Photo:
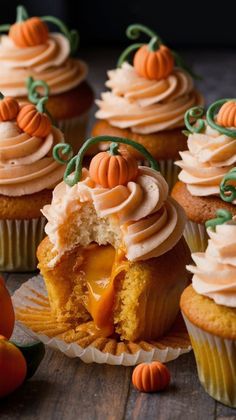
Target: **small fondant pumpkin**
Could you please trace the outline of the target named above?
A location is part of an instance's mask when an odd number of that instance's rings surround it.
[[[18,113],[19,109],[19,105],[16,99],[15,99],[11,97],[5,97],[1,92],[0,94],[0,121],[9,121],[15,119]]]
[[[220,109],[217,116],[217,123],[222,126],[225,127],[236,127],[236,102],[234,101],[226,101]]]
[[[12,392],[20,386],[24,381],[26,377],[27,371],[27,366],[26,361],[23,355],[19,349],[12,343],[8,341],[4,336],[0,336],[0,398],[4,397]]]
[[[16,23],[10,26],[9,36],[17,47],[22,48],[36,46],[42,44],[46,42],[48,38],[48,33],[49,33],[47,25],[38,17],[28,18],[28,14],[23,6],[18,6],[17,11],[17,16]]]
[[[161,45],[158,47],[154,45],[152,47],[149,45],[144,45],[139,48],[135,54],[133,63],[136,71],[141,77],[152,80],[160,80],[166,78],[170,75],[173,70],[174,64],[174,59],[171,51],[166,45]]]
[[[163,390],[169,385],[170,381],[170,374],[168,368],[163,364],[157,361],[149,363],[142,363],[136,366],[133,372],[132,377],[132,381],[134,386],[138,391],[143,392],[154,392]]]
[[[130,154],[126,153],[122,154],[118,152],[118,146],[116,143],[112,143],[108,152],[101,152],[96,155],[92,160],[90,164],[89,171],[90,176],[93,180],[95,182],[105,188],[112,188],[118,185],[126,185],[130,181],[135,179],[137,175],[138,171],[138,166],[137,162]]]
[[[23,105],[20,110],[17,117],[17,124],[23,131],[32,136],[41,137],[46,137],[50,133],[52,125],[50,120],[48,116],[44,111],[44,104],[49,98],[45,97],[39,100],[37,106],[30,104]]]
[[[4,281],[2,277],[0,277],[0,335],[1,335],[5,336],[8,340],[11,336],[13,331],[15,319],[14,311],[11,298],[9,293],[5,285]]]

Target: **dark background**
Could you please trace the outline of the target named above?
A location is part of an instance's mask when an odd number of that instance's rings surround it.
[[[153,0],[85,0],[70,1],[66,0],[26,0],[22,2],[11,0],[0,0],[1,9],[0,18],[0,24],[14,22],[16,6],[21,3],[25,5],[30,15],[41,15],[50,14],[61,18],[69,25],[79,30],[82,48],[93,45],[106,46],[126,46],[129,42],[125,36],[125,29],[129,23],[141,23],[151,26],[170,46],[185,47],[236,47],[236,23],[235,3],[226,0],[220,2],[208,0],[203,1]]]

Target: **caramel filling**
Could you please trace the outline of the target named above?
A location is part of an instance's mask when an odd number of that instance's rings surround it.
[[[114,332],[113,309],[115,294],[115,280],[120,273],[128,270],[128,262],[124,257],[124,252],[120,249],[116,251],[111,245],[103,246],[95,245],[84,251],[83,257],[84,259],[81,268],[83,272],[88,291],[88,295],[86,300],[85,305],[93,320],[97,329],[101,331],[103,336],[109,336]]]

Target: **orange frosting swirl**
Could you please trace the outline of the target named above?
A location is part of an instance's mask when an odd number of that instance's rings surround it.
[[[236,158],[236,139],[233,139],[212,129],[211,127],[207,126],[204,133],[194,133],[189,135],[188,140],[188,150],[180,153],[182,160],[175,163],[182,169],[179,175],[179,179],[186,184],[190,193],[195,196],[206,196],[214,194],[219,195],[219,186],[224,176],[229,170],[235,166]]]
[[[79,60],[69,58],[70,52],[70,47],[69,42],[64,35],[57,33],[52,33],[45,44],[38,45],[33,47],[21,48],[17,47],[9,37],[5,35],[1,37],[0,48],[0,89],[6,96],[27,96],[28,93],[25,82],[30,75],[36,79],[44,80],[49,86],[51,94],[58,94],[64,92],[77,86],[86,78],[87,72],[87,67],[85,63]]]
[[[236,222],[231,221],[221,225],[217,225],[215,232],[208,228],[208,232],[210,239],[205,253],[195,253],[191,255],[197,266],[187,266],[188,270],[194,274],[193,279],[193,287],[196,292],[212,299],[218,304],[236,308]]]
[[[21,131],[15,122],[0,122],[0,194],[11,196],[20,196],[35,193],[47,189],[52,189],[63,178],[64,167],[55,162],[52,156],[52,147],[63,140],[63,135],[57,128],[53,127],[51,133],[45,138],[33,137]]]
[[[181,207],[172,199],[168,195],[168,185],[160,173],[150,168],[140,166],[138,176],[135,181],[130,181],[126,186],[121,185],[108,189],[95,184],[89,176],[88,171],[84,170],[83,175],[83,180],[69,188],[63,181],[55,190],[53,196],[52,204],[44,207],[43,214],[49,219],[45,230],[54,246],[55,250],[61,255],[78,244],[70,244],[70,222],[73,218],[73,213],[78,214],[79,210],[84,203],[88,202],[92,203],[99,219],[113,218],[119,226],[121,235],[120,242],[125,246],[127,259],[131,261],[144,260],[164,254],[176,245],[182,235],[185,223],[185,216]],[[61,227],[67,225],[66,234],[68,243],[61,236]]]
[[[184,126],[184,115],[188,108],[193,106],[202,104],[203,100],[200,94],[194,89],[192,79],[189,74],[179,69],[175,69],[167,78],[158,81],[154,80],[149,80],[138,75],[133,67],[127,63],[123,63],[122,67],[108,72],[109,79],[105,84],[112,90],[102,94],[102,99],[96,101],[99,108],[96,114],[97,118],[107,120],[113,126],[125,129],[129,128],[136,133],[147,134]]]

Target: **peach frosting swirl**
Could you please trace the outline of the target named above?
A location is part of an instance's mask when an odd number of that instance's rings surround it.
[[[28,94],[25,82],[27,77],[31,76],[35,78],[44,80],[49,86],[50,90],[50,94],[58,94],[69,90],[77,86],[86,78],[87,72],[87,67],[85,63],[79,60],[70,58],[70,47],[69,42],[64,35],[57,33],[51,33],[46,43],[34,47],[20,48],[16,46],[10,38],[6,35],[1,36],[0,45],[0,88],[4,95],[17,97],[24,96]]]
[[[197,293],[208,297],[214,300],[218,304],[236,308],[236,221],[231,221],[221,225],[217,225],[215,232],[208,228],[209,239],[208,246],[205,253],[195,253],[191,255],[197,266],[187,266],[187,269],[193,273],[193,287]]]
[[[73,218],[73,211],[78,213],[83,203],[92,202],[96,212],[99,218],[106,218],[115,217],[121,232],[121,242],[125,245],[127,259],[131,261],[144,260],[162,255],[175,246],[182,235],[185,223],[185,215],[183,210],[172,198],[168,197],[168,185],[160,173],[148,167],[140,166],[137,180],[129,182],[126,186],[120,185],[110,189],[104,188],[95,184],[91,179],[87,170],[83,169],[83,180],[73,186],[69,187],[63,182],[55,188],[51,205],[45,206],[42,211],[48,220],[45,230],[59,257],[74,246],[79,244],[65,245],[60,236],[62,226],[67,225],[67,237],[69,238],[70,222]]]
[[[133,66],[125,62],[122,67],[108,72],[109,79],[105,85],[112,90],[101,94],[102,99],[96,101],[99,108],[96,114],[97,119],[105,119],[113,126],[123,129],[129,128],[133,132],[143,134],[147,134],[184,126],[184,115],[188,108],[193,106],[202,104],[203,100],[200,94],[194,89],[192,78],[185,72],[179,69],[175,69],[172,74],[165,79],[158,81],[145,79],[137,74]]]
[[[64,167],[55,161],[52,156],[52,147],[63,140],[63,135],[57,128],[53,127],[51,133],[45,138],[33,137],[21,131],[15,122],[0,122],[0,194],[10,196],[20,196],[35,193],[47,189],[53,189],[58,182],[62,179],[64,171]]]
[[[189,191],[193,196],[206,196],[214,194],[219,195],[219,186],[222,179],[229,170],[235,166],[236,158],[236,139],[234,139],[218,132],[207,125],[204,133],[194,133],[189,135],[188,140],[188,150],[179,153],[182,159],[183,160],[175,162],[182,170],[179,175],[179,179],[186,184]]]

